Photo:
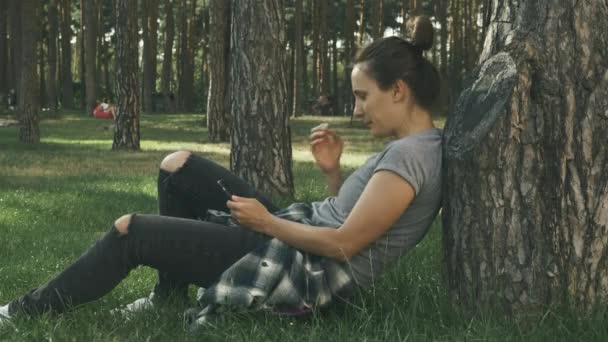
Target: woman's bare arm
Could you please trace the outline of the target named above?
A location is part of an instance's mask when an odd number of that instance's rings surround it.
[[[315,227],[290,221],[271,215],[264,215],[255,217],[254,210],[249,215],[233,202],[229,202],[229,206],[239,221],[253,229],[276,238],[294,247],[308,252],[342,261],[346,261],[383,235],[399,218],[413,200],[415,195],[413,187],[401,177],[391,171],[379,171],[373,175],[353,209],[342,226],[336,229],[328,227]],[[235,203],[240,203],[240,199]]]

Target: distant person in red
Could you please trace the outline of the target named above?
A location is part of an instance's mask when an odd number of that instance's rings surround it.
[[[104,100],[96,106],[93,112],[93,116],[97,118],[110,119],[115,119],[116,110],[116,106],[108,103],[106,100]]]

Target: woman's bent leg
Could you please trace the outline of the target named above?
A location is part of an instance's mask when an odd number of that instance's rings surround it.
[[[230,211],[225,205],[228,199],[216,182],[222,179],[234,194],[245,197],[256,198],[271,212],[280,209],[270,201],[269,197],[258,191],[244,180],[220,165],[212,161],[185,151],[181,151],[168,155],[161,165],[157,182],[159,213],[164,216],[168,216],[195,219],[204,219],[208,209],[220,210],[226,212]],[[187,298],[187,283],[170,272],[159,271],[157,284],[155,285],[153,298],[162,300],[170,295],[174,295],[178,297]]]
[[[210,285],[229,267],[244,255],[266,243],[270,237],[239,227],[231,227],[200,221],[151,215],[139,215],[131,217],[128,229],[119,231],[114,228],[88,250],[76,261],[47,284],[28,293],[10,304],[10,313],[20,311],[33,315],[48,311],[61,312],[68,308],[100,298],[114,288],[131,270],[139,265],[146,265],[171,274],[174,279],[187,284],[192,283],[205,287]]]

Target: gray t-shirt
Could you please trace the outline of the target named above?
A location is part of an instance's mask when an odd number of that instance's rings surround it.
[[[382,236],[350,259],[347,266],[359,286],[367,287],[372,284],[384,270],[389,262],[397,258],[415,246],[425,235],[438,212],[441,200],[441,170],[442,150],[441,146],[442,134],[441,129],[431,129],[390,142],[383,151],[372,156],[358,169],[347,178],[342,185],[337,196],[329,197],[323,201],[312,203],[313,213],[312,218],[313,224],[317,226],[338,227],[343,224],[374,173],[381,170],[387,170],[395,173],[405,179],[415,190],[415,198],[393,226]]]

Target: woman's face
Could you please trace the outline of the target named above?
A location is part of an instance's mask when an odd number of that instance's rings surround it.
[[[378,83],[364,71],[364,66],[358,64],[355,65],[351,74],[352,88],[355,99],[354,117],[361,119],[366,126],[370,128],[371,134],[376,137],[396,136],[399,129],[403,124],[404,118],[404,106],[395,95],[394,89],[382,90],[378,87]]]

